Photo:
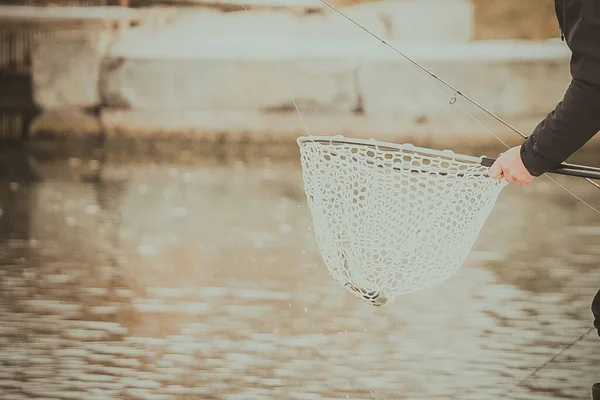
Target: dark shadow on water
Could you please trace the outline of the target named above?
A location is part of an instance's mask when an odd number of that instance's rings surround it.
[[[19,145],[7,145],[2,147],[0,154],[0,208],[1,212],[0,223],[0,241],[4,241],[9,239],[25,241],[29,240],[30,213],[30,209],[32,205],[32,184],[39,182],[41,178],[31,166],[28,155]]]

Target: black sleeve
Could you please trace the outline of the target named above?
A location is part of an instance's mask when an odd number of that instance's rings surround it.
[[[589,141],[600,129],[600,87],[574,78],[562,101],[536,128],[531,136],[526,139],[521,148],[521,155],[524,165],[533,176],[538,176],[560,164]]]
[[[594,320],[594,327],[595,327],[597,331],[599,336],[600,336],[600,289],[593,300],[591,309],[593,314]]]
[[[584,13],[573,25],[568,35],[569,48],[573,51],[570,64],[572,79],[571,83],[565,94],[563,99],[551,113],[537,126],[532,134],[526,139],[521,148],[521,156],[525,166],[533,176],[538,176],[560,164],[589,141],[600,129],[600,6],[595,4],[595,0],[581,0]]]

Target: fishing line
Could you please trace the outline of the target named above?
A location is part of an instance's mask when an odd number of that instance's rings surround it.
[[[478,103],[467,96],[447,82],[439,77],[383,39],[379,37],[363,26],[324,0],[318,0],[323,4],[355,25],[407,60],[419,70],[424,72],[450,89],[454,92],[453,96],[449,97],[449,104],[452,105],[456,103],[458,96],[466,100],[494,119],[522,137],[523,139],[527,139],[526,135]],[[515,388],[521,385],[553,361],[571,347],[583,340],[583,338],[593,331],[596,328],[590,328],[584,333],[569,343],[547,361],[537,367],[524,378],[495,400],[501,400]],[[294,95],[286,80],[282,73],[278,63],[280,77],[285,84],[289,92],[296,111],[299,116],[308,135],[312,135],[301,113]],[[595,208],[549,176],[544,175],[576,199],[584,204],[599,215],[600,211]],[[510,147],[480,121],[473,115],[463,108],[462,106],[458,105],[461,109],[504,145],[508,148]],[[584,179],[600,190],[600,185],[590,179],[586,178]],[[447,95],[432,83],[435,88],[445,96]],[[243,3],[242,5],[245,11],[249,13],[249,11]]]
[[[551,177],[547,175],[545,175],[545,176],[572,196],[588,207],[592,210],[600,214],[600,212],[590,204],[575,194],[557,181]],[[593,180],[589,180],[590,183],[600,189],[600,185],[599,185],[595,182]]]
[[[292,100],[293,104],[298,115],[303,125],[304,129],[309,136],[313,136],[312,135],[300,110],[293,92],[281,70],[280,62],[276,62],[277,67],[280,78],[283,83],[286,87]],[[242,2],[243,9],[248,13],[250,12]]]
[[[591,328],[574,340],[568,344],[557,353],[548,360],[536,368],[529,374],[515,385],[495,400],[500,400],[506,397],[506,395],[514,389],[518,387],[528,380],[538,372],[543,369],[570,348],[584,339],[584,337],[591,333],[595,328]]]
[[[523,139],[527,139],[527,136],[507,122],[463,93],[452,85],[417,62],[410,57],[351,18],[341,11],[324,0],[318,0],[323,4],[368,34],[410,62],[410,63],[454,92],[454,96],[450,98],[449,102],[453,105],[456,101],[456,95],[466,100],[488,115],[522,137]],[[461,109],[483,127],[487,131],[504,145],[508,148],[511,148],[497,135],[489,129],[474,116],[459,105]],[[558,185],[599,215],[600,211],[588,203],[576,196],[570,191],[566,190],[565,186]],[[600,185],[588,178],[583,178],[588,182],[600,190]],[[544,174],[548,178],[555,183],[558,183],[553,179]]]

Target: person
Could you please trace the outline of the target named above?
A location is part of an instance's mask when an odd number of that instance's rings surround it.
[[[563,162],[583,146],[600,131],[600,0],[555,0],[554,4],[561,37],[571,51],[570,68],[571,82],[561,102],[537,126],[529,137],[519,146],[514,147],[501,154],[490,168],[489,175],[496,179],[504,179],[509,183],[515,183],[523,187],[528,185],[537,177],[557,166]],[[594,320],[594,325],[600,337],[600,289],[592,302],[591,310]],[[594,400],[600,400],[600,382],[593,386]]]
[[[572,79],[563,99],[551,113],[535,128],[533,132],[521,145],[510,149],[501,155],[490,169],[490,176],[499,179],[503,178],[510,183],[517,183],[524,187],[532,182],[534,178],[557,166],[588,142],[600,129],[600,2],[593,0],[555,0],[555,7],[562,38],[571,50],[570,68]]]

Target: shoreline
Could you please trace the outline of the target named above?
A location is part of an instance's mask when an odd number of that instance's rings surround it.
[[[136,26],[56,30],[53,34],[36,36],[31,47],[31,89],[33,101],[39,112],[31,124],[29,139],[87,136],[104,140],[128,139],[191,139],[209,142],[278,144],[295,142],[297,137],[309,134],[324,136],[340,135],[385,141],[407,142],[426,147],[486,146],[500,143],[488,130],[510,144],[518,144],[523,139],[450,89],[454,88],[527,135],[561,100],[570,82],[568,48],[559,40],[532,41],[516,40],[472,41],[472,5],[466,0],[431,0],[426,6],[420,1],[395,2],[383,1],[348,8],[344,11],[424,67],[424,72],[383,44],[330,13],[301,16],[287,10],[273,11],[224,12],[208,9],[155,9],[134,15],[139,20]],[[450,14],[432,21],[429,9],[436,4]],[[434,74],[449,84],[449,88],[427,75]],[[409,29],[423,23],[421,35]],[[86,10],[79,10],[78,18],[86,19]],[[128,9],[122,18],[134,18]],[[98,19],[97,12],[90,15],[92,22]]]

